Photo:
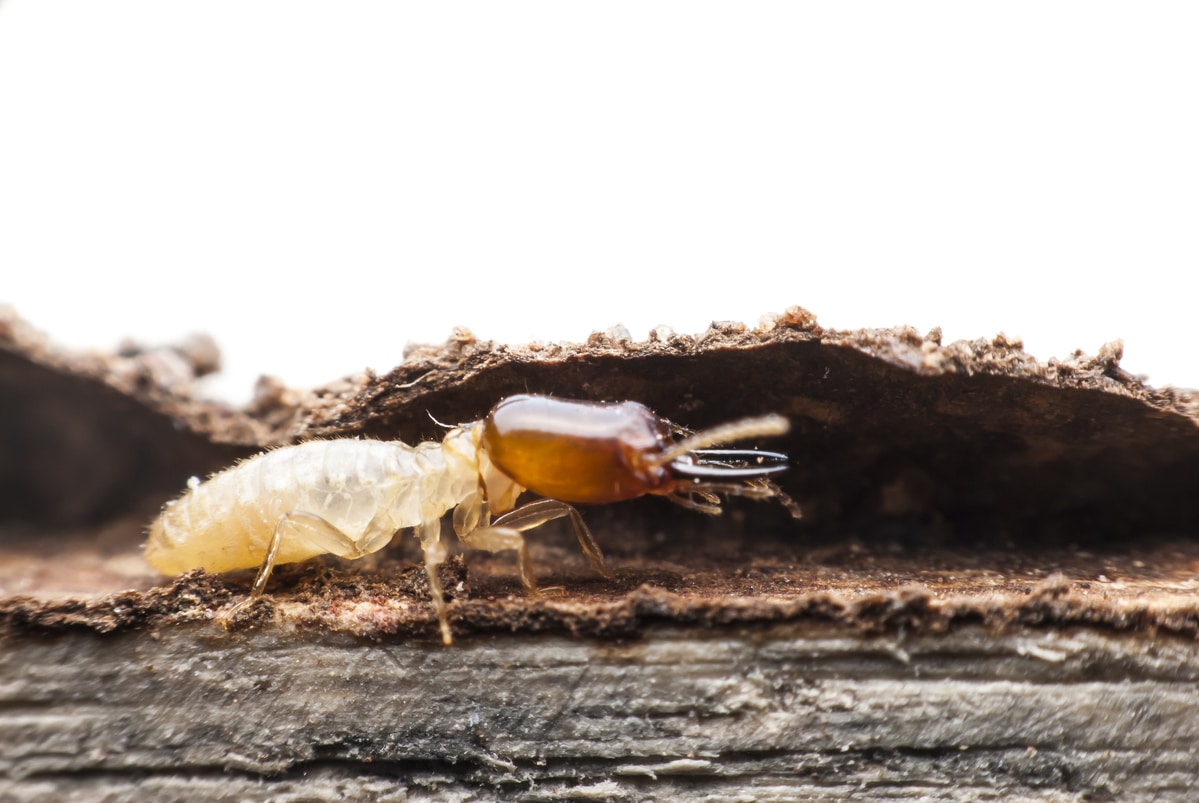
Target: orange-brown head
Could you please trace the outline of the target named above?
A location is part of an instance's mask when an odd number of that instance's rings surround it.
[[[706,512],[718,512],[715,494],[728,493],[764,498],[784,495],[764,477],[786,469],[785,455],[742,450],[711,451],[704,447],[738,438],[785,433],[789,424],[780,416],[745,419],[675,441],[670,424],[636,402],[598,403],[535,395],[517,395],[500,401],[483,422],[482,445],[491,463],[518,484],[544,497],[580,504],[602,504],[635,498],[648,493],[664,495],[679,503]],[[693,501],[693,494],[704,498],[708,504]]]
[[[666,466],[652,464],[647,458],[659,454],[670,439],[669,427],[643,405],[634,402],[600,403],[568,400],[536,395],[519,395],[506,398],[494,407],[484,422],[483,445],[493,463],[516,482],[540,495],[573,503],[600,504],[633,498],[656,491],[673,480]]]

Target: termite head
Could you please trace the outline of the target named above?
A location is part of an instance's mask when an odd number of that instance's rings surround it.
[[[515,483],[545,497],[581,504],[602,504],[630,499],[647,494],[663,495],[684,506],[710,513],[719,513],[719,493],[763,498],[779,496],[791,507],[793,503],[767,478],[788,468],[786,455],[752,450],[715,450],[708,447],[740,439],[781,435],[790,427],[785,417],[774,415],[744,419],[693,434],[680,430],[636,402],[604,403],[565,400],[546,396],[520,395],[506,398],[494,407],[482,424],[481,445],[487,461]]]

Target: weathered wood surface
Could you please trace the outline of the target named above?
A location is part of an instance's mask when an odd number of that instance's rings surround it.
[[[1005,338],[947,345],[905,329],[834,333],[796,308],[756,329],[723,324],[694,339],[660,332],[643,344],[611,332],[576,346],[510,347],[478,342],[462,331],[441,348],[417,348],[388,376],[361,375],[306,393],[264,381],[254,402],[242,411],[198,398],[190,379],[215,367],[215,356],[197,345],[105,355],[65,353],[0,309],[0,800],[484,800],[1099,799],[1187,800],[1199,783],[1199,640],[1199,401],[1193,392],[1151,388],[1120,370],[1118,346],[1042,365]],[[431,438],[439,420],[477,419],[501,395],[528,390],[588,398],[638,398],[669,418],[696,427],[764,411],[788,414],[794,431],[778,446],[796,461],[782,482],[808,514],[797,524],[776,506],[738,502],[714,520],[651,499],[585,511],[616,575],[610,582],[591,574],[567,531],[544,527],[530,546],[546,598],[525,598],[507,556],[468,554],[445,565],[456,645],[441,648],[411,543],[356,563],[327,560],[280,568],[256,614],[228,633],[211,620],[245,594],[250,575],[155,577],[139,556],[146,522],[186,481],[260,448],[316,435]]]
[[[706,632],[655,628],[633,642],[503,635],[465,639],[453,648],[298,632],[228,633],[204,624],[120,635],[70,634],[5,643],[0,659],[0,799],[292,800],[344,796],[404,800],[658,800],[931,799],[1187,799],[1199,781],[1199,647],[1192,641],[1058,630],[993,633],[966,628],[942,636],[851,638],[835,631],[785,626]]]

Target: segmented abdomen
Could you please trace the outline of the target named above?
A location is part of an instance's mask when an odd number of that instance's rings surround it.
[[[413,448],[402,443],[366,440],[330,440],[280,448],[249,459],[201,483],[167,506],[152,526],[145,553],[147,561],[160,572],[172,574],[198,567],[215,572],[260,566],[281,515],[297,511],[320,516],[352,538],[360,537],[371,522],[394,530],[418,525],[424,516],[441,514],[460,500],[432,498],[446,494],[446,461],[439,444],[425,443]],[[278,563],[301,561],[325,552],[283,541]]]

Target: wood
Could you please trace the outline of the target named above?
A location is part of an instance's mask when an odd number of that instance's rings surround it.
[[[1186,800],[1198,785],[1199,565],[1199,402],[1191,391],[1151,388],[1120,370],[1118,345],[1042,365],[1005,338],[941,345],[938,332],[825,330],[797,307],[757,328],[723,324],[694,339],[658,333],[644,344],[605,334],[577,346],[509,347],[477,342],[462,330],[444,346],[417,348],[387,377],[358,376],[304,393],[264,381],[253,404],[240,411],[197,397],[192,379],[215,368],[215,355],[195,345],[103,355],[62,352],[10,313],[0,314],[0,800],[367,799],[498,800],[1105,799]],[[403,541],[366,562],[323,560],[279,568],[261,605],[229,632],[213,623],[217,613],[244,597],[253,573],[156,578],[139,556],[146,522],[187,481],[261,448],[310,436],[434,437],[439,420],[475,419],[500,396],[525,390],[644,401],[668,419],[698,427],[752,414],[785,412],[794,430],[778,447],[796,461],[782,485],[806,510],[798,525],[780,507],[741,501],[713,519],[651,499],[583,511],[616,573],[610,582],[592,574],[567,528],[539,530],[530,546],[545,598],[526,598],[509,557],[464,553],[443,566],[456,645],[440,647],[415,546]]]
[[[852,793],[861,799],[1008,797],[1049,800],[1146,796],[1183,800],[1198,779],[1199,653],[1194,642],[1082,631],[1018,631],[997,636],[971,627],[939,636],[866,638],[789,626],[698,633],[670,628],[649,630],[636,642],[500,635],[464,640],[453,649],[401,641],[373,642],[312,632],[224,633],[208,624],[110,636],[74,634],[7,645],[0,660],[4,680],[0,795],[6,800],[41,800],[47,793],[80,799],[232,798],[267,801],[303,789],[309,797],[416,795],[439,800],[678,800],[840,798]]]

